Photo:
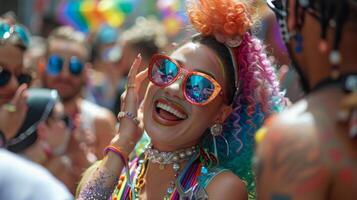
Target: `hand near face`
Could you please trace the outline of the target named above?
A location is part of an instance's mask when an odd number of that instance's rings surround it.
[[[28,86],[26,84],[22,84],[17,90],[14,96],[11,101],[7,104],[1,106],[0,109],[0,129],[4,134],[6,139],[9,139],[15,136],[17,132],[21,126],[25,118],[27,111],[27,90]]]
[[[122,102],[121,111],[126,112],[132,113],[134,115],[139,118],[141,124],[136,125],[133,120],[127,117],[121,118],[120,121],[119,131],[119,135],[115,137],[111,142],[121,147],[129,154],[133,149],[138,140],[141,138],[143,131],[142,121],[140,119],[140,115],[139,111],[140,103],[139,101],[141,88],[143,81],[147,76],[147,69],[139,73],[138,72],[142,58],[139,54],[134,61],[130,70],[128,77],[128,86],[125,92],[122,97]]]

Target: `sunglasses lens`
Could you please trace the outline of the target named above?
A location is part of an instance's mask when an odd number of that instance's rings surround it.
[[[63,59],[60,57],[56,55],[53,55],[49,57],[47,66],[47,70],[48,74],[56,76],[55,75],[61,74],[59,73],[61,72],[63,65]]]
[[[151,74],[152,80],[155,84],[160,85],[166,85],[172,82],[174,79],[178,74],[178,68],[176,65],[176,64],[169,60],[164,58],[159,58],[161,59],[157,59],[152,65],[152,69]]]
[[[78,75],[82,72],[83,68],[83,64],[82,63],[77,57],[71,57],[69,65],[70,72],[74,75]]]
[[[25,47],[28,47],[29,45],[29,40],[30,42],[29,35],[29,34],[25,28],[21,26],[17,25],[15,25],[14,28],[15,31],[18,35],[22,42]]]
[[[7,70],[6,70],[1,67],[0,68],[0,87],[4,86],[10,81],[11,77],[11,73]]]
[[[10,25],[9,25],[5,23],[1,23],[0,26],[0,38],[3,39],[8,39],[6,38],[10,37]]]
[[[32,79],[32,77],[28,74],[22,74],[17,77],[17,78],[20,85],[25,83],[29,85],[31,83]]]
[[[202,76],[198,75],[192,75],[187,79],[186,86],[186,96],[192,101],[196,103],[203,103],[207,101],[211,96],[212,95],[214,90],[214,86],[212,82],[206,78]]]

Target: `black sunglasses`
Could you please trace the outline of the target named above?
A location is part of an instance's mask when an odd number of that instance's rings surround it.
[[[287,12],[286,10],[288,2],[287,0],[268,0],[266,1],[268,6],[277,16],[277,17],[281,18],[285,18],[287,16]]]
[[[10,82],[11,78],[13,75],[10,71],[1,66],[0,67],[0,87],[2,87],[6,85]],[[24,83],[29,84],[31,83],[32,79],[31,75],[24,73],[22,73],[17,76],[16,75],[17,80],[20,85]]]
[[[278,18],[283,18],[287,17],[288,11],[287,11],[289,4],[288,0],[266,0],[268,6],[275,14]],[[301,0],[297,2],[296,1],[295,9],[297,10],[299,7],[304,9],[315,18],[318,20],[321,20],[321,18],[320,14],[316,11],[320,9],[319,6],[312,3],[308,0]],[[295,11],[296,13],[298,12],[296,11]]]

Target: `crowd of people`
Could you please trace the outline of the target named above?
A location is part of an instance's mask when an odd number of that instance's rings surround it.
[[[171,199],[217,199],[221,200],[250,199],[288,200],[297,199],[355,199],[357,195],[357,59],[354,55],[357,50],[356,0],[268,0],[264,1],[244,0],[186,0],[186,14],[195,33],[177,44],[171,44],[161,22],[152,17],[139,17],[131,27],[123,30],[104,25],[98,30],[87,35],[69,26],[60,26],[52,30],[46,38],[34,36],[10,14],[0,16],[0,200],[47,199],[65,200],[76,199],[84,200]]]

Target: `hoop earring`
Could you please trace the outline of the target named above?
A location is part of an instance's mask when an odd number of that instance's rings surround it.
[[[210,131],[213,138],[213,140],[214,154],[218,161],[218,159],[217,146],[216,137],[222,134],[223,130],[223,128],[222,124],[217,123],[212,126],[211,125]]]
[[[213,138],[214,152],[215,157],[219,160],[218,155],[217,144],[216,137],[220,137],[225,141],[226,147],[226,155],[228,158],[229,154],[229,144],[226,138],[222,135],[223,129],[223,125],[218,123],[215,123],[210,129],[211,134]]]

